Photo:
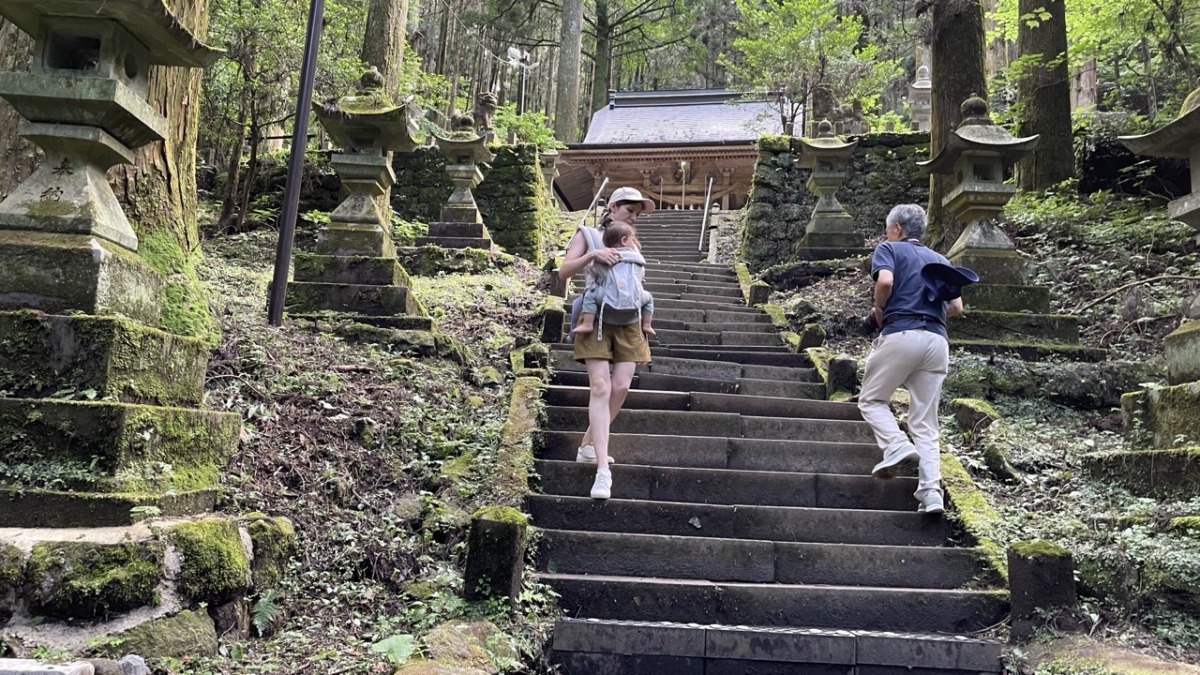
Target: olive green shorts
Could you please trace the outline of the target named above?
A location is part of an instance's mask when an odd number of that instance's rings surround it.
[[[603,359],[613,363],[632,362],[641,364],[650,362],[651,356],[648,342],[639,324],[615,325],[604,323],[600,332],[602,336],[598,341],[595,332],[576,335],[574,343],[574,360],[584,362],[590,359]]]

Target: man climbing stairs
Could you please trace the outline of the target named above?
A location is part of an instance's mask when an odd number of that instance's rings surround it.
[[[554,375],[545,393],[546,425],[539,435],[536,467],[541,489],[527,504],[537,529],[539,575],[560,594],[565,617],[556,623],[553,640],[554,660],[569,675],[637,674],[770,675],[787,673],[865,675],[959,675],[1000,672],[1001,644],[970,636],[1004,620],[1009,603],[977,549],[952,547],[955,530],[946,518],[916,513],[915,477],[878,481],[868,475],[880,454],[855,405],[825,401],[825,389],[807,356],[788,351],[764,311],[746,307],[735,275],[728,267],[698,263],[699,227],[674,222],[660,226],[637,224],[648,260],[647,285],[656,302],[653,363],[640,367],[625,405],[612,427],[613,493],[609,501],[588,498],[594,466],[573,461],[587,422],[587,375],[566,344],[551,347]]]

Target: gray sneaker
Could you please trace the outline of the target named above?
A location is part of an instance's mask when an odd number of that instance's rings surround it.
[[[918,451],[912,445],[906,448],[902,448],[890,453],[886,453],[883,460],[872,469],[872,476],[879,479],[889,479],[895,476],[895,471],[901,467],[918,461],[920,456]]]
[[[918,509],[918,513],[935,514],[940,514],[944,513],[944,502],[943,495],[937,491],[931,491],[924,496]]]
[[[582,445],[578,450],[575,461],[579,463],[592,464],[597,464],[597,459],[595,449],[592,444]],[[614,464],[615,461],[611,454],[608,457],[608,464]]]

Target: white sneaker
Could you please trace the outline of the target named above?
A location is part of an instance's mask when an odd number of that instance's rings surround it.
[[[930,491],[924,496],[918,509],[918,513],[935,514],[940,514],[944,513],[944,502],[943,495],[937,491]]]
[[[590,494],[591,499],[606,500],[610,498],[611,494],[612,478],[611,471],[603,469],[598,469],[596,475]]]
[[[595,449],[593,444],[582,445],[578,450],[575,461],[579,463],[596,464],[597,460]],[[608,457],[608,464],[613,464],[616,462],[610,454]]]
[[[885,454],[884,458],[880,463],[876,464],[872,470],[872,476],[879,479],[889,479],[893,477],[896,469],[902,466],[918,461],[920,456],[918,451],[913,446],[907,446],[907,448],[900,448],[893,452]]]

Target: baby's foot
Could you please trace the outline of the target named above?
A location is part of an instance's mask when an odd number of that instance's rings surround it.
[[[581,334],[590,333],[594,331],[594,326],[590,323],[582,323],[577,326],[571,331],[574,334]]]

